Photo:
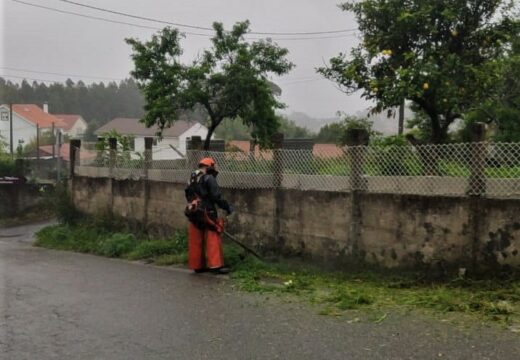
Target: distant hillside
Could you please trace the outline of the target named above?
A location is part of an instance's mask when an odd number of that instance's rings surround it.
[[[287,115],[286,117],[290,120],[294,121],[298,126],[304,127],[311,131],[316,133],[319,132],[320,128],[328,124],[339,121],[341,119],[337,117],[331,118],[314,118],[305,113],[301,112],[294,112]]]
[[[379,114],[368,116],[369,108],[364,111],[359,111],[354,115],[361,118],[366,117],[374,123],[374,130],[378,131],[386,135],[390,135],[397,134],[398,128],[398,116],[397,112],[394,117],[387,118],[387,110]],[[295,122],[299,126],[305,127],[315,133],[319,132],[320,128],[328,124],[340,121],[341,117],[321,118],[314,118],[303,112],[294,112],[287,115],[287,118]],[[405,109],[405,122],[413,117],[413,112],[408,108]]]

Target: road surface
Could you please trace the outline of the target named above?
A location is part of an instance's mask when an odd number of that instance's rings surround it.
[[[210,276],[196,276],[184,270],[156,267],[80,254],[35,248],[31,246],[33,232],[44,225],[0,229],[0,359],[227,359],[519,359],[520,337],[516,334],[491,328],[479,327],[470,330],[416,316],[391,315],[379,325],[368,321],[350,323],[345,319],[317,315],[316,309],[303,304],[292,304],[260,295],[239,293],[231,287],[231,282]]]

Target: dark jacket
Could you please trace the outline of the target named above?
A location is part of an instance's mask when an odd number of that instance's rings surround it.
[[[187,201],[190,202],[195,198],[195,196],[200,198],[202,208],[207,212],[210,217],[216,218],[217,212],[217,206],[229,213],[231,212],[231,208],[228,202],[223,198],[215,176],[210,174],[203,174],[195,186],[188,186],[185,192]]]

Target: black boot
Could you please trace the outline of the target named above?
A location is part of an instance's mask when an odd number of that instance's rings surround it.
[[[201,268],[203,269],[196,269],[193,271],[197,274],[206,272],[210,271],[210,270],[206,268]]]
[[[229,274],[230,270],[229,268],[225,267],[222,267],[218,268],[210,269],[210,272],[213,274],[218,275],[222,275]]]

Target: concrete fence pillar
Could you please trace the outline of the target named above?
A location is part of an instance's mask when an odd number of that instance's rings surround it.
[[[366,182],[363,176],[364,172],[363,168],[365,159],[366,147],[369,142],[369,135],[367,130],[363,129],[354,129],[356,128],[347,130],[347,146],[349,147],[348,152],[350,156],[351,168],[351,174],[350,178],[351,182],[351,189],[354,191],[366,190]]]
[[[203,142],[201,137],[199,136],[193,136],[190,140],[187,145],[187,150],[192,150],[187,152],[187,156],[186,156],[188,168],[193,169],[197,168],[199,162],[201,157],[201,152],[203,148]]]
[[[284,135],[281,133],[277,133],[272,136],[273,152],[273,174],[274,188],[278,188],[281,186],[283,178],[283,155],[282,151],[284,139]]]
[[[486,178],[485,174],[486,160],[486,150],[485,135],[486,127],[484,123],[477,122],[471,125],[471,137],[472,143],[470,147],[470,153],[469,157],[470,161],[470,168],[471,174],[469,180],[469,184],[468,195],[476,197],[485,196],[486,190]]]
[[[80,158],[81,140],[77,139],[71,139],[69,145],[69,150],[70,162],[69,177],[72,179],[74,176],[74,171],[75,167],[80,165]]]
[[[273,231],[274,240],[277,247],[284,247],[280,243],[280,231],[282,210],[281,208],[283,201],[282,196],[283,196],[281,187],[283,179],[283,153],[282,151],[284,139],[284,135],[281,133],[277,133],[272,136],[273,152],[273,176],[274,198],[274,208]]]
[[[142,226],[146,229],[148,222],[148,213],[150,193],[149,171],[152,167],[153,161],[153,137],[145,137],[144,140],[145,149],[144,156],[144,169],[143,192],[144,192],[143,201],[144,210],[143,213]]]
[[[117,139],[115,138],[110,138],[108,139],[109,147],[109,176],[112,178],[114,175],[114,168],[116,164],[117,148]]]
[[[71,201],[74,206],[75,204],[74,200],[75,192],[75,167],[80,165],[81,140],[77,139],[72,139],[69,144],[69,165],[70,191]]]
[[[347,140],[348,151],[351,168],[350,182],[351,188],[351,221],[348,231],[349,235],[347,251],[356,258],[360,256],[359,242],[361,238],[362,221],[361,200],[361,195],[367,188],[366,180],[364,177],[364,166],[366,151],[366,147],[369,142],[369,134],[367,130],[363,129],[349,129],[346,134]]]
[[[148,170],[152,167],[153,155],[152,149],[153,147],[153,137],[145,137],[144,140],[144,144],[145,148],[144,153],[144,173],[146,180],[148,177]]]

